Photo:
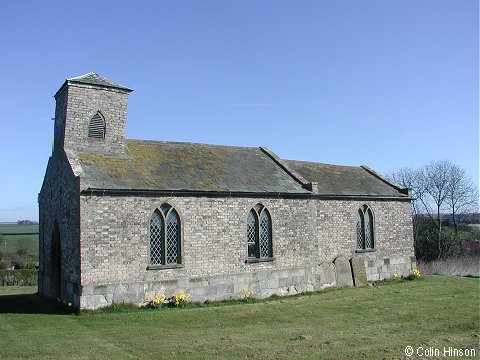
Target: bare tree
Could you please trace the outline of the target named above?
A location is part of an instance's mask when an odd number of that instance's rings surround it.
[[[456,240],[458,233],[458,223],[457,214],[463,213],[474,212],[478,211],[478,190],[466,174],[465,170],[454,164],[451,164],[448,174],[448,182],[447,193],[445,201],[451,215],[452,222],[455,231],[454,236],[454,240]]]
[[[416,242],[418,238],[418,217],[419,203],[419,199],[417,193],[419,186],[419,171],[414,169],[410,167],[405,167],[397,170],[386,176],[401,187],[410,189],[412,194],[412,205],[413,219],[412,217],[414,236],[414,242],[416,247]]]
[[[478,190],[464,170],[447,160],[433,161],[416,170],[409,168],[404,168],[394,172],[389,177],[400,185],[412,189],[413,199],[414,231],[416,251],[422,246],[425,248],[435,246],[435,258],[446,257],[459,249],[461,245],[458,240],[458,214],[478,211]],[[443,224],[443,214],[448,214],[453,226],[453,233],[445,231]],[[431,222],[428,227],[420,229],[419,224],[421,219],[426,217]],[[418,233],[422,230],[422,236]]]
[[[442,228],[442,221],[441,216],[444,209],[445,211],[445,200],[447,196],[448,188],[449,175],[451,163],[446,160],[441,161],[433,161],[426,165],[420,170],[420,174],[418,196],[423,208],[422,208],[433,222],[437,228],[437,253],[438,258],[442,258],[442,242],[444,242]]]

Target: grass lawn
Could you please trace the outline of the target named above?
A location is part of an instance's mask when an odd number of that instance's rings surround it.
[[[0,296],[12,295],[33,294],[37,292],[37,287],[35,286],[0,286]],[[3,312],[2,309],[0,307],[0,312],[4,313]]]
[[[126,309],[116,312],[86,312],[79,315],[48,314],[34,295],[11,295],[16,289],[0,289],[0,294],[11,294],[6,298],[10,302],[24,303],[25,309],[20,306],[10,306],[0,297],[0,358],[71,359],[213,359],[403,359],[405,346],[429,348],[451,347],[456,348],[474,347],[480,357],[479,335],[480,329],[480,279],[439,276],[427,276],[414,281],[400,281],[377,286],[326,291],[310,295],[265,302],[214,307],[152,310],[138,309]]]

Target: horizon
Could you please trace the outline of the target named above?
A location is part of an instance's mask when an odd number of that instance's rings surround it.
[[[405,1],[359,3],[353,0],[330,2],[301,1],[294,4],[280,1],[226,3],[217,1],[147,2],[141,5],[108,1],[99,3],[88,0],[79,4],[52,1],[49,6],[33,2],[27,13],[22,3],[5,3],[4,20],[0,25],[3,47],[9,54],[0,59],[1,68],[6,69],[3,79],[0,131],[4,135],[0,146],[4,176],[0,178],[1,193],[0,222],[15,222],[22,218],[38,221],[37,198],[51,151],[55,105],[52,97],[66,80],[92,71],[134,90],[130,95],[127,113],[126,138],[253,147],[266,146],[281,158],[348,166],[366,165],[382,175],[407,166],[417,168],[431,161],[447,159],[463,168],[477,187],[479,183],[479,20],[478,1],[427,0],[420,3]],[[85,26],[88,16],[101,15],[101,27]]]

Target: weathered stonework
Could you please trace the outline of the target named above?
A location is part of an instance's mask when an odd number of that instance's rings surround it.
[[[306,196],[285,196],[278,194],[231,194],[224,196],[207,193],[161,195],[152,193],[137,194],[133,191],[120,195],[89,191],[77,153],[123,154],[127,96],[128,92],[120,89],[84,84],[71,84],[67,81],[57,94],[55,149],[50,159],[39,198],[40,216],[40,255],[39,290],[42,294],[72,301],[79,309],[93,309],[116,303],[145,303],[156,293],[189,292],[193,301],[234,299],[242,297],[242,289],[253,290],[254,297],[267,297],[274,294],[284,295],[346,285],[338,282],[334,259],[345,258],[344,265],[364,263],[366,280],[371,281],[387,278],[393,274],[408,275],[415,264],[410,199],[371,197],[323,197],[318,195],[319,184]],[[166,202],[176,209],[180,218],[182,263],[174,268],[149,270],[149,226],[152,213]],[[272,227],[273,260],[247,263],[247,214],[259,202],[270,212]],[[374,213],[375,245],[373,251],[357,251],[356,216],[359,208],[366,203]],[[99,110],[107,121],[106,139],[87,138],[89,120]],[[60,254],[55,255],[52,249],[55,221],[60,232]],[[52,284],[56,278],[52,257],[58,255],[60,260],[59,284]]]
[[[336,283],[338,287],[350,287],[354,285],[353,281],[351,265],[348,259],[342,256],[338,256],[333,262],[335,267]]]
[[[55,96],[57,102],[55,118],[55,147],[81,151],[109,153],[121,153],[124,148],[124,143],[126,119],[128,92],[119,89],[83,84],[68,84],[68,86],[63,86]],[[89,121],[97,112],[101,113],[106,122],[105,139],[90,138],[87,136],[88,132]]]
[[[40,241],[39,248],[39,292],[47,296],[70,300],[79,303],[79,297],[78,288],[81,281],[80,276],[80,202],[79,179],[74,176],[67,158],[63,152],[55,151],[49,161],[43,185],[39,197],[39,237]],[[51,283],[52,253],[52,235],[55,221],[57,222],[61,237],[60,254],[62,272],[60,281],[59,292],[55,290],[55,285]]]
[[[391,228],[400,230],[392,236],[388,226],[382,222],[375,227],[376,249],[370,253],[356,254],[355,211],[364,202],[350,202],[342,203],[317,200],[231,198],[227,199],[187,197],[171,198],[139,197],[82,196],[80,200],[80,213],[82,233],[81,250],[82,308],[91,308],[114,302],[127,302],[142,303],[153,293],[190,292],[192,301],[221,300],[241,297],[241,289],[253,290],[256,297],[266,297],[276,293],[282,295],[306,291],[319,290],[332,285],[335,278],[329,265],[339,254],[347,260],[352,257],[364,260],[368,280],[384,279],[394,273],[408,275],[412,268],[412,239],[407,236],[410,222],[391,224]],[[178,212],[182,220],[183,267],[178,269],[148,270],[149,222],[152,212],[164,203],[170,203]],[[246,263],[246,218],[249,210],[259,201],[269,209],[272,220],[274,260],[270,262]],[[351,210],[351,219],[346,223],[336,217],[317,216],[317,208],[335,211],[334,205]],[[383,211],[391,210],[392,204],[385,202],[369,203],[379,218]],[[322,238],[317,231],[319,219],[329,222],[321,224],[331,230],[328,238]],[[404,203],[397,203],[398,211],[403,211]],[[392,259],[389,266],[383,264],[385,258]],[[298,225],[299,219],[303,220],[303,226]]]
[[[353,276],[353,281],[355,286],[361,286],[367,284],[367,278],[366,273],[365,262],[362,258],[356,257],[352,257],[354,258],[350,259],[351,268]]]

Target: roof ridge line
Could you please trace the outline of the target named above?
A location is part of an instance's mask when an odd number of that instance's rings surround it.
[[[158,140],[148,139],[150,140],[140,139],[125,139],[125,141],[145,142],[146,143],[155,143],[176,144],[199,145],[203,146],[216,147],[225,147],[229,148],[246,149],[258,149],[258,147],[253,147],[233,145],[219,144],[212,144],[195,142],[181,141],[174,141]]]
[[[407,188],[403,188],[389,180],[385,177],[372,169],[365,165],[361,165],[360,167],[369,173],[385,183],[390,186],[394,188],[401,193],[411,196],[411,190]]]
[[[280,158],[274,153],[269,148],[260,146],[260,148],[262,152],[263,152],[268,156],[289,175],[302,185],[304,187],[311,183],[302,176],[297,172],[291,168]]]
[[[129,93],[133,91],[133,90],[127,87],[109,79],[95,72],[92,71],[85,74],[78,76],[66,79],[65,83],[84,84],[102,87],[118,89]]]
[[[321,162],[315,161],[303,160],[283,159],[283,161],[292,162],[296,162],[314,164],[323,165],[333,167],[353,168],[361,168],[361,166],[351,165],[334,164]]]

